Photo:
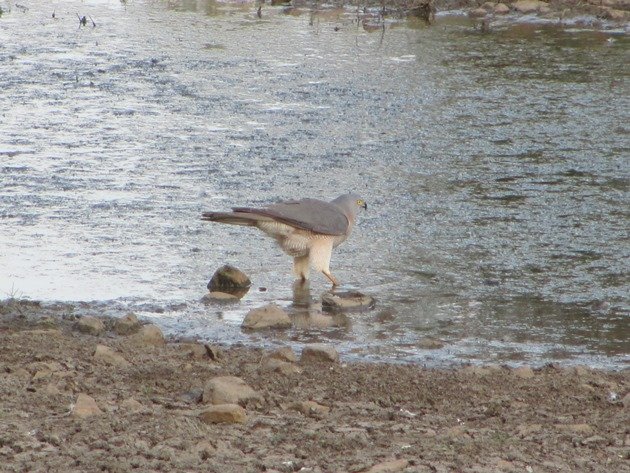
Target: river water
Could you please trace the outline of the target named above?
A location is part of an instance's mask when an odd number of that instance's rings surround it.
[[[263,345],[332,341],[348,359],[409,361],[437,365],[459,362],[532,363],[567,362],[619,369],[630,363],[629,246],[629,143],[628,34],[621,30],[598,31],[572,25],[494,23],[486,34],[465,17],[439,17],[435,25],[387,20],[384,28],[370,28],[354,10],[263,7],[260,19],[254,6],[202,1],[65,1],[16,4],[1,2],[0,35],[0,298],[23,297],[45,301],[76,301],[76,312],[117,315],[131,311],[162,326],[170,334],[221,342]],[[317,274],[310,285],[310,309],[299,308],[292,289],[291,260],[255,230],[200,222],[200,212],[300,197],[331,199],[350,190],[361,194],[369,204],[350,239],[334,252],[331,269],[347,288],[375,296],[376,308],[362,313],[321,315],[316,301],[329,285]],[[254,286],[238,304],[208,304],[200,301],[212,272],[228,262],[250,274]],[[288,332],[243,333],[239,326],[247,311],[273,301],[291,311],[295,324]]]

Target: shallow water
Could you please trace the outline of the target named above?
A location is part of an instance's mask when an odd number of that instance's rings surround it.
[[[442,364],[463,361],[535,363],[562,361],[614,368],[629,365],[630,349],[628,210],[629,172],[627,33],[555,28],[543,24],[497,25],[484,35],[467,18],[439,18],[435,25],[388,21],[384,28],[368,33],[353,10],[331,9],[314,13],[301,9],[265,6],[259,19],[253,6],[210,2],[90,1],[29,2],[28,7],[3,7],[0,28],[0,296],[51,301],[86,301],[76,311],[117,315],[132,311],[159,324],[170,333],[216,341],[265,344],[332,340],[348,357]],[[307,296],[293,292],[290,259],[254,230],[201,223],[200,212],[303,196],[331,199],[350,189],[363,195],[369,204],[351,238],[333,255],[332,271],[349,288],[376,296],[374,311],[329,317],[293,304],[294,298],[316,300],[328,287],[323,277],[315,276]],[[214,270],[226,261],[248,272],[255,286],[237,305],[206,305],[199,301]],[[291,309],[296,327],[284,333],[246,335],[239,327],[246,311],[272,301]],[[428,348],[427,338],[444,340],[444,348]],[[80,26],[77,15],[88,15],[87,26]]]

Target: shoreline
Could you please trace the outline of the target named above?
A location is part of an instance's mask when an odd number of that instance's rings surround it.
[[[166,340],[156,326],[139,324],[131,316],[121,319],[42,317],[7,312],[0,313],[1,414],[0,459],[9,471],[220,471],[224,473],[271,471],[353,472],[506,471],[624,471],[630,458],[630,370],[612,372],[580,367],[507,368],[493,365],[443,369],[380,363],[346,363],[322,352],[300,360],[289,348],[272,352],[237,345],[229,348]],[[242,380],[222,398],[211,385],[225,376]]]

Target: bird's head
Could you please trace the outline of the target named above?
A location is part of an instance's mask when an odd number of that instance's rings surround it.
[[[353,193],[349,193],[340,196],[331,202],[339,207],[340,207],[346,216],[351,222],[355,221],[356,216],[360,209],[367,210],[367,204],[365,200],[358,195]]]

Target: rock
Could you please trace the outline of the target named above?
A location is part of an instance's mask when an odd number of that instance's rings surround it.
[[[262,359],[274,359],[286,362],[293,363],[297,362],[297,357],[293,351],[290,347],[284,347],[265,355]]]
[[[245,423],[247,419],[246,411],[240,405],[234,404],[221,404],[210,407],[202,412],[199,416],[200,420],[206,424],[223,423]]]
[[[269,358],[261,360],[261,366],[264,370],[276,372],[285,375],[299,374],[302,373],[302,369],[293,363],[288,362],[280,360],[273,358]]]
[[[534,378],[535,374],[531,367],[526,366],[523,366],[516,368],[513,370],[513,374],[518,377],[522,379],[529,379]]]
[[[474,9],[473,9],[468,12],[468,16],[473,17],[485,17],[488,12],[486,9],[482,8],[476,8]]]
[[[301,355],[301,363],[318,362],[331,362],[335,363],[339,362],[339,354],[333,346],[320,343],[305,345]]]
[[[48,369],[41,369],[36,372],[33,376],[32,381],[34,382],[42,380],[47,380],[51,378],[52,376],[52,371]]]
[[[151,324],[142,326],[138,332],[130,337],[129,338],[135,343],[140,345],[144,345],[161,346],[165,345],[165,338],[160,328],[153,324]]]
[[[101,319],[91,316],[86,316],[79,319],[75,326],[78,331],[87,334],[96,336],[100,335],[105,332],[105,326]]]
[[[334,293],[330,292],[325,293],[322,297],[322,309],[329,312],[352,311],[358,311],[372,309],[375,305],[375,300],[373,297],[354,291],[349,291],[347,292],[338,292]]]
[[[630,410],[630,392],[629,392],[625,394],[625,395],[622,399],[622,403],[624,407],[624,409],[629,410]]]
[[[208,284],[207,287],[211,292],[216,291],[232,293],[239,289],[244,289],[248,290],[252,283],[245,273],[234,267],[227,264],[216,270]]]
[[[621,22],[630,19],[630,12],[606,7],[602,7],[600,14],[599,14],[602,18],[614,21]]]
[[[299,401],[292,403],[289,407],[289,409],[297,411],[301,413],[306,416],[320,419],[328,415],[330,411],[330,408],[313,401]]]
[[[256,401],[261,399],[260,395],[240,378],[229,376],[222,376],[210,379],[206,384],[203,393],[203,402],[214,404],[237,404],[244,405],[251,401]]]
[[[493,10],[495,6],[495,2],[490,1],[486,1],[481,5],[481,9],[482,8],[488,12],[494,11]]]
[[[585,434],[589,435],[594,433],[593,427],[588,424],[582,423],[584,424],[555,424],[556,428],[561,431],[576,434]]]
[[[512,4],[512,8],[518,12],[523,14],[527,14],[534,13],[539,11],[541,7],[548,7],[548,3],[538,0],[518,0]]]
[[[129,398],[124,400],[121,402],[121,407],[122,407],[127,410],[133,412],[139,412],[143,410],[144,410],[144,406],[138,401],[133,398]]]
[[[202,302],[218,302],[216,301],[225,302],[234,302],[239,301],[242,295],[233,294],[224,292],[216,291],[212,291],[202,297]]]
[[[496,14],[502,15],[509,14],[510,10],[510,9],[506,4],[502,3],[499,3],[494,6],[493,12]]]
[[[131,364],[119,354],[109,347],[104,345],[97,345],[97,346],[93,356],[95,360],[99,360],[111,365],[121,367],[126,367]]]
[[[242,327],[246,329],[255,330],[275,328],[287,328],[291,326],[291,320],[288,314],[278,306],[274,304],[270,304],[263,307],[250,310],[242,323]]]
[[[56,396],[60,394],[60,392],[59,388],[55,385],[51,383],[49,383],[45,388],[45,392],[48,396],[52,396],[52,397]]]
[[[417,343],[418,348],[425,349],[440,349],[444,347],[444,342],[438,339],[430,337],[421,338]]]
[[[139,331],[141,327],[141,325],[137,318],[135,314],[130,313],[125,316],[121,318],[116,320],[113,327],[113,331],[118,335],[123,336],[130,335]]]
[[[602,436],[598,435],[594,435],[582,440],[581,443],[584,445],[588,445],[599,444],[604,445],[609,443],[608,439]]]
[[[72,413],[75,417],[82,418],[86,418],[95,415],[103,414],[101,410],[97,405],[95,401],[91,396],[82,393],[78,395],[78,396],[74,406],[72,409]]]
[[[409,465],[409,461],[404,459],[398,460],[393,460],[377,464],[366,470],[363,470],[367,473],[394,473],[402,471],[406,469]]]

